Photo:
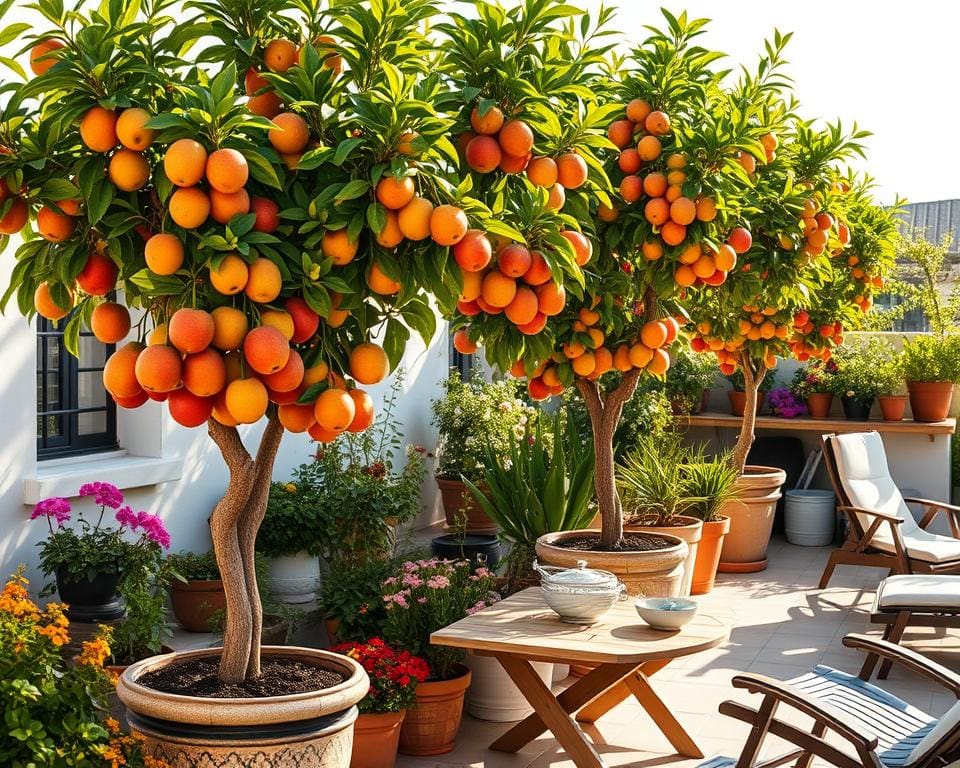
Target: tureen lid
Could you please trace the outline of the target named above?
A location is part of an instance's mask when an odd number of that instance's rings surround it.
[[[587,561],[578,559],[576,568],[567,569],[549,566],[542,566],[534,561],[534,569],[541,574],[542,582],[554,586],[560,586],[567,589],[576,588],[582,588],[592,590],[607,588],[615,589],[618,585],[618,579],[614,574],[607,571],[587,568]]]

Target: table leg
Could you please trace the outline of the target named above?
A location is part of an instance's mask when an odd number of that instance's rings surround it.
[[[579,711],[576,716],[577,721],[583,723],[592,723],[628,698],[631,694],[631,689],[623,682],[612,687],[590,702]],[[672,659],[661,659],[644,663],[640,668],[648,677],[667,666]]]
[[[647,713],[680,755],[693,758],[703,758],[704,755],[667,706],[651,687],[646,676],[642,670],[626,679],[626,684]]]
[[[538,675],[528,660],[511,656],[496,657],[535,711],[543,725],[552,732],[566,753],[578,768],[606,768],[606,764],[594,748],[580,728]],[[514,752],[530,740],[518,744],[516,738],[509,739],[516,727],[491,745],[492,750]]]
[[[556,697],[556,702],[565,715],[578,709],[611,686],[618,683],[637,669],[635,664],[604,664],[591,671]],[[493,743],[489,748],[500,752],[515,752],[535,739],[549,727],[538,706],[530,701],[534,709],[534,713],[518,723]],[[525,697],[531,686],[516,679],[513,672],[513,667],[507,665],[520,659],[510,656],[496,656],[500,663],[517,685]],[[537,681],[541,687],[546,688],[538,676]]]

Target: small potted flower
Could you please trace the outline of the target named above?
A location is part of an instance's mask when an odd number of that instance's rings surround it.
[[[865,342],[855,342],[838,347],[834,352],[832,359],[836,366],[836,371],[833,377],[834,392],[839,394],[845,416],[848,420],[868,420],[876,396],[882,391],[880,374],[894,356],[893,348],[889,343],[877,337],[873,337]]]
[[[725,378],[731,383],[732,389],[727,392],[730,404],[732,415],[742,417],[745,411],[746,395],[744,387],[743,373],[739,370]],[[761,411],[765,401],[766,395],[773,387],[776,379],[772,374],[764,377],[757,394],[756,409],[757,414]]]
[[[368,693],[358,704],[360,713],[354,727],[354,738],[350,764],[351,768],[391,768],[395,765],[401,729],[406,713],[416,702],[416,688],[429,676],[429,667],[425,661],[405,650],[397,651],[377,636],[365,642],[346,642],[335,646],[332,650],[350,657],[360,663],[368,674],[370,685]]]
[[[767,400],[772,414],[780,418],[791,419],[807,415],[808,411],[805,403],[796,397],[790,387],[783,386],[774,388],[768,393]]]
[[[960,335],[923,335],[904,341],[902,357],[904,377],[906,381],[914,421],[923,422],[941,421],[949,415],[955,386],[960,380]]]
[[[805,402],[810,418],[817,419],[829,419],[834,393],[833,377],[836,372],[836,366],[831,360],[825,361],[817,360],[802,368],[798,369],[790,386],[792,392],[796,398]]]
[[[677,353],[674,362],[670,367],[662,386],[665,395],[668,399],[674,415],[694,415],[703,410],[704,395],[717,377],[717,369],[715,363],[709,356],[695,353],[683,347]]]
[[[465,693],[471,679],[471,672],[462,664],[466,654],[460,649],[430,645],[430,634],[480,610],[499,599],[495,591],[495,576],[486,568],[473,568],[469,561],[430,559],[404,562],[393,576],[388,577],[383,584],[383,599],[387,608],[383,635],[388,643],[423,658],[429,666],[430,676],[416,689],[416,705],[409,710],[401,728],[399,752],[406,755],[423,756],[443,754],[453,750],[462,714]]]
[[[300,481],[296,474],[291,482],[271,482],[264,519],[257,536],[256,551],[270,560],[270,593],[281,602],[295,604],[313,602],[320,584],[320,555],[324,542],[324,520],[319,507],[321,502],[312,483]]]
[[[904,417],[908,398],[904,391],[903,361],[899,354],[892,352],[891,356],[874,374],[877,383],[878,401],[883,419],[887,421],[901,421]]]

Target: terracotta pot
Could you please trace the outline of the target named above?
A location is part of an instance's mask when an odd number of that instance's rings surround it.
[[[459,510],[464,509],[467,517],[466,528],[467,533],[495,533],[499,530],[497,525],[485,514],[470,491],[462,481],[435,477],[440,492],[446,522],[449,527],[456,529],[458,525],[457,517]]]
[[[738,498],[726,503],[720,513],[730,518],[730,529],[723,539],[719,571],[732,573],[753,572],[765,569],[767,565],[766,552],[772,530],[777,503],[781,495],[781,487],[787,478],[783,469],[748,465],[735,486]]]
[[[127,707],[127,720],[132,732],[143,737],[146,754],[166,761],[175,767],[232,768],[240,766],[251,768],[348,768],[350,764],[354,722],[357,717],[356,703],[368,693],[369,679],[360,665],[350,658],[318,649],[268,646],[262,649],[263,656],[285,656],[335,669],[346,675],[343,683],[321,691],[253,699],[215,699],[159,692],[141,685],[137,681],[143,674],[182,659],[219,656],[221,648],[206,649],[153,657],[130,666],[119,679],[117,695]]]
[[[465,667],[461,666],[462,673],[453,679],[420,683],[416,691],[416,706],[408,710],[400,733],[399,754],[415,756],[428,756],[448,753],[454,749],[463,711],[465,692],[471,681],[471,672]]]
[[[904,418],[907,401],[907,395],[880,395],[878,399],[883,420],[890,421],[899,421]]]
[[[649,597],[675,597],[680,595],[684,574],[683,565],[688,553],[688,545],[680,538],[672,534],[662,536],[672,541],[671,546],[665,549],[641,552],[621,551],[586,551],[564,548],[554,543],[570,538],[578,538],[587,535],[600,536],[600,531],[595,529],[545,534],[538,539],[535,546],[537,556],[540,562],[556,567],[575,568],[578,560],[586,560],[589,567],[608,571],[616,575],[626,586],[629,595],[641,595]]]
[[[952,401],[954,386],[953,382],[926,382],[908,381],[907,385],[913,419],[918,422],[934,422],[946,419],[949,414]]]
[[[702,534],[697,550],[691,591],[692,595],[706,594],[712,590],[719,564],[724,537],[730,531],[730,519],[724,516],[721,520],[703,523]]]
[[[699,519],[687,516],[677,516],[676,521],[679,525],[669,526],[660,526],[626,525],[624,530],[629,532],[643,531],[654,534],[677,536],[686,542],[688,547],[688,553],[683,565],[683,574],[680,595],[685,596],[690,595],[694,574],[694,566],[702,534],[703,522]]]
[[[350,768],[393,768],[396,762],[401,727],[406,715],[406,710],[398,712],[378,713],[361,713],[354,724],[354,736],[350,764]]]
[[[743,417],[746,405],[746,392],[731,390],[727,392],[730,403],[731,411],[733,415]],[[765,399],[766,393],[758,391],[755,412],[759,413],[763,406]]]
[[[171,604],[174,615],[183,628],[190,632],[211,632],[210,622],[214,615],[226,609],[226,600],[222,580],[191,580],[186,583],[174,580],[170,589]]]
[[[341,621],[340,617],[335,617],[333,618],[328,618],[324,619],[325,628],[329,640],[332,646],[338,642],[338,633]]]
[[[806,398],[806,404],[810,418],[815,419],[829,419],[833,400],[833,393],[814,393]]]

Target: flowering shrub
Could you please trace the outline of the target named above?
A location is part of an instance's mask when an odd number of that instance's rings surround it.
[[[521,384],[514,380],[487,382],[477,377],[464,382],[459,373],[453,370],[445,383],[445,395],[433,403],[433,421],[439,430],[438,455],[438,475],[443,478],[458,480],[464,477],[473,482],[479,482],[483,477],[484,455],[488,447],[504,456],[509,452],[511,436],[521,439],[528,423],[536,418],[538,411],[519,398]]]
[[[805,403],[797,398],[789,387],[778,387],[773,389],[768,393],[767,400],[773,414],[782,418],[790,419],[806,415],[807,411]]]
[[[145,756],[139,737],[122,734],[116,721],[108,719],[101,721],[99,713],[114,682],[101,666],[110,655],[109,630],[102,629],[98,635],[83,644],[76,664],[66,663],[62,649],[69,641],[68,624],[62,603],[50,603],[42,610],[28,598],[26,581],[21,569],[6,582],[0,596],[0,697],[3,701],[4,728],[0,729],[0,766],[74,766],[78,768],[169,768],[168,763]]]
[[[480,610],[500,599],[494,590],[495,579],[491,571],[482,567],[471,572],[471,563],[465,560],[446,560],[430,559],[404,562],[396,574],[387,578],[383,584],[383,599],[386,606],[386,620],[383,633],[387,641],[426,660],[433,678],[443,680],[456,676],[456,665],[463,659],[463,651],[453,648],[430,645],[429,637],[432,633]]]
[[[430,671],[426,661],[404,650],[398,652],[377,636],[363,643],[348,642],[337,645],[331,650],[352,658],[361,664],[369,676],[370,686],[367,696],[359,702],[358,707],[361,712],[377,713],[398,712],[412,707],[415,702],[415,692],[418,684],[426,679]]]
[[[837,395],[863,402],[871,402],[878,394],[884,394],[891,389],[896,387],[896,381],[891,386],[891,378],[895,379],[899,377],[897,354],[890,343],[878,337],[873,337],[865,342],[859,340],[839,347],[834,352],[832,359],[836,366],[836,373],[834,379],[834,390]]]
[[[837,372],[836,365],[832,359],[825,362],[817,359],[805,367],[798,369],[789,388],[796,398],[804,400],[811,395],[821,393],[835,393],[835,376]]]

